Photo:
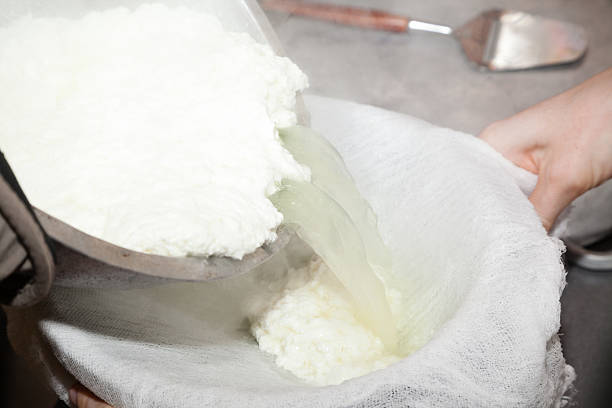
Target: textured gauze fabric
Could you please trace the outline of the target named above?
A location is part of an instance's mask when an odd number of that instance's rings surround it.
[[[560,296],[565,284],[565,271],[560,259],[564,244],[546,233],[525,194],[533,187],[536,177],[513,166],[490,147],[473,136],[435,126],[412,117],[362,105],[317,97],[306,97],[313,128],[326,136],[342,155],[359,188],[378,215],[381,234],[393,253],[393,272],[407,285],[403,288],[414,301],[406,311],[405,322],[426,340],[422,348],[394,365],[336,386],[310,387],[275,365],[272,357],[258,350],[243,316],[256,286],[272,292],[282,285],[282,276],[271,272],[291,262],[278,256],[268,265],[242,277],[214,283],[180,283],[144,289],[118,290],[56,287],[47,303],[28,311],[12,311],[13,341],[47,370],[51,384],[63,399],[75,378],[116,408],[267,407],[559,407],[575,373],[565,362],[558,335],[560,320]]]

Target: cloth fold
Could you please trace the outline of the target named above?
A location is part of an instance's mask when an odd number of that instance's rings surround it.
[[[536,177],[513,166],[485,143],[469,135],[435,126],[408,116],[368,106],[311,96],[304,99],[311,114],[313,129],[322,133],[340,151],[360,190],[379,217],[380,232],[393,254],[393,271],[404,294],[414,300],[406,309],[401,328],[413,334],[409,339],[422,346],[417,352],[385,369],[329,387],[310,387],[275,365],[271,356],[261,352],[245,328],[244,302],[258,288],[267,296],[282,286],[282,276],[270,272],[288,267],[289,258],[275,257],[272,263],[242,277],[207,284],[181,283],[138,290],[100,290],[56,287],[47,303],[28,311],[11,311],[12,334],[22,333],[12,341],[25,353],[44,364],[57,394],[67,400],[67,389],[74,378],[117,408],[162,407],[360,407],[373,406],[400,407],[464,406],[477,407],[559,407],[575,373],[564,361],[559,339],[560,295],[565,284],[565,272],[560,257],[564,247],[558,239],[547,236],[524,192],[533,187]]]

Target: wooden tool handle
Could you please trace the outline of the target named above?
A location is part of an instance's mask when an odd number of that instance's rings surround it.
[[[408,28],[409,18],[380,11],[374,10],[368,10],[350,7],[308,3],[292,0],[265,0],[260,3],[264,9],[285,12],[292,14],[309,17],[322,20],[330,21],[341,24],[355,26],[364,28],[382,30],[396,32],[405,32]]]

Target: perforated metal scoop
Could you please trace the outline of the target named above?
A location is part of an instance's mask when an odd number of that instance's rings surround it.
[[[396,32],[424,31],[453,36],[458,39],[468,58],[473,62],[490,70],[498,71],[515,70],[570,63],[579,59],[585,54],[587,47],[586,32],[579,26],[518,11],[500,10],[487,10],[456,30],[448,26],[429,23],[380,11],[309,3],[291,0],[264,0],[261,5],[266,9],[278,11],[360,27]]]

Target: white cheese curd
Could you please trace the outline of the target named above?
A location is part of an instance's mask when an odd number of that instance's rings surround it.
[[[251,318],[251,332],[257,340],[260,349],[274,355],[276,364],[313,385],[325,385],[338,384],[348,379],[381,369],[400,359],[399,355],[392,354],[386,350],[382,341],[356,317],[354,306],[347,291],[323,262],[315,258],[307,267],[297,270],[291,271],[291,278],[280,298],[264,311]]]
[[[90,13],[78,19],[24,17],[0,29],[0,148],[4,151],[30,201],[35,206],[89,234],[133,250],[170,256],[223,254],[237,259],[276,238],[275,231],[283,217],[267,198],[277,190],[281,179],[308,180],[309,170],[297,163],[281,143],[276,129],[297,124],[294,109],[296,93],[307,86],[307,78],[290,60],[276,56],[269,46],[256,43],[248,34],[226,32],[215,17],[183,8],[171,8],[158,4]]]

